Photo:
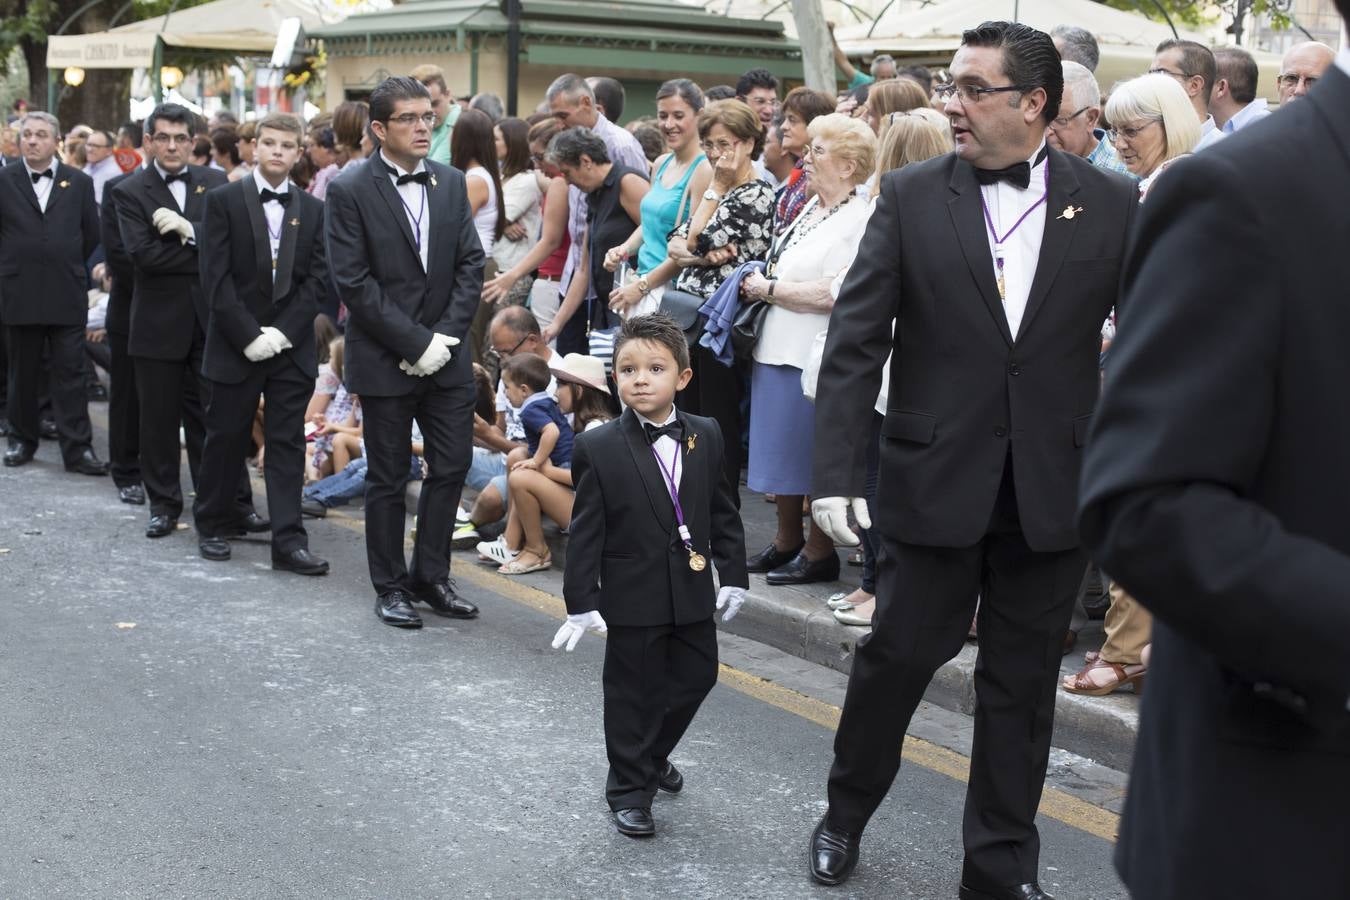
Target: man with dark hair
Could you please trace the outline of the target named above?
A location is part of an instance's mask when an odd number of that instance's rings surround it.
[[[840,884],[857,863],[860,835],[897,776],[905,730],[935,670],[962,648],[979,598],[975,728],[963,830],[965,858],[959,895],[963,900],[1049,900],[1037,883],[1039,846],[1035,817],[1049,756],[1059,660],[1085,561],[1073,523],[1079,456],[1098,390],[1097,333],[1114,302],[1128,232],[1138,206],[1134,183],[1046,145],[1046,126],[1057,117],[1064,83],[1060,58],[1049,36],[1022,24],[991,21],[965,33],[950,70],[954,80],[938,89],[955,135],[956,153],[887,173],[880,181],[880,196],[834,310],[818,386],[813,517],[838,544],[856,545],[847,514],[871,527],[864,499],[866,429],[888,354],[893,397],[884,422],[877,527],[883,548],[872,634],[859,642],[835,743],[828,810],[810,839],[810,871],[817,882]]]
[[[60,132],[59,120],[46,112],[26,112],[18,124],[22,164],[5,167],[0,175],[0,269],[4,292],[0,293],[0,315],[8,344],[7,401],[9,447],[2,460],[7,467],[23,466],[32,460],[40,440],[39,396],[49,387],[65,470],[98,476],[107,475],[107,465],[95,456],[85,394],[85,327],[88,311],[86,261],[100,242],[98,214],[91,177],[61,162],[56,155]],[[50,350],[50,378],[43,366],[44,347]]]
[[[596,100],[596,105],[601,115],[614,124],[619,124],[625,107],[626,95],[622,84],[614,78],[591,76],[586,79],[587,83],[591,88]]]
[[[729,85],[723,84],[710,86],[704,93],[704,98],[706,103],[712,103],[720,100],[733,99],[737,96],[735,88]]]
[[[1237,47],[1221,47],[1214,51],[1216,63],[1216,83],[1210,99],[1209,110],[1219,128],[1226,133],[1234,132],[1269,115],[1266,99],[1256,97],[1259,74],[1257,63],[1248,51]]]
[[[291,185],[288,174],[300,156],[303,126],[295,116],[273,113],[257,123],[255,167],[250,176],[207,194],[201,267],[203,287],[210,312],[202,370],[211,385],[199,488],[194,510],[201,556],[212,561],[228,560],[232,554],[228,540],[234,526],[234,492],[238,461],[246,455],[260,395],[264,398],[265,476],[272,529],[272,568],[307,575],[327,574],[328,563],[310,553],[300,507],[305,457],[304,416],[317,373],[314,319],[328,286],[324,247],[322,203]]]
[[[1186,92],[1202,124],[1201,139],[1195,148],[1195,152],[1205,149],[1225,136],[1209,112],[1210,99],[1216,79],[1217,69],[1214,54],[1208,47],[1193,41],[1168,39],[1158,45],[1148,74],[1165,74],[1177,80]]]
[[[427,90],[436,119],[431,138],[431,148],[427,158],[431,160],[448,166],[450,162],[450,143],[453,125],[461,111],[461,107],[448,87],[441,68],[433,64],[423,64],[413,69],[409,76],[422,84]]]
[[[1095,36],[1086,29],[1071,25],[1058,25],[1049,33],[1062,60],[1076,62],[1094,73],[1099,63],[1100,53]]]
[[[736,97],[751,107],[757,114],[762,125],[767,129],[772,125],[778,109],[779,101],[778,93],[779,79],[766,69],[756,68],[747,71],[738,79],[735,89]]]
[[[420,628],[423,622],[411,603],[421,601],[442,617],[474,618],[478,608],[457,595],[449,575],[451,534],[460,492],[471,458],[475,389],[466,335],[479,304],[485,256],[475,231],[463,172],[427,159],[436,118],[427,88],[411,77],[394,77],[382,81],[370,95],[370,123],[382,148],[329,187],[325,225],[333,281],[349,312],[346,334],[345,384],[361,397],[367,458],[366,544],[378,618],[393,627]],[[409,475],[408,454],[414,417],[422,430],[429,473],[419,497],[417,534],[410,565],[404,557],[405,509],[404,493]]]
[[[933,89],[933,77],[931,72],[927,67],[920,65],[905,66],[899,70],[898,77],[903,78],[908,78],[916,82],[924,91],[926,96],[931,97]]]
[[[1153,899],[1350,897],[1345,831],[1350,775],[1350,534],[1345,521],[1345,498],[1350,496],[1350,427],[1326,388],[1350,381],[1350,359],[1342,346],[1350,328],[1345,198],[1350,197],[1350,48],[1343,47],[1304,99],[1206,153],[1180,161],[1149,193],[1123,270],[1124,320],[1111,352],[1111,369],[1087,445],[1079,519],[1083,539],[1100,563],[1154,614],[1152,657],[1115,863],[1132,896]],[[1224,257],[1220,265],[1196,264],[1212,257],[1214,235],[1223,235]],[[1350,20],[1350,0],[1336,0],[1341,16]]]
[[[145,120],[146,150],[152,162],[112,188],[122,243],[134,269],[134,282],[127,347],[134,364],[139,410],[139,442],[141,475],[150,504],[146,537],[161,538],[173,533],[182,510],[180,423],[186,438],[190,474],[195,487],[198,483],[201,452],[205,439],[204,408],[209,401],[208,386],[200,373],[209,313],[200,286],[197,236],[203,223],[206,191],[227,183],[223,173],[188,163],[194,114],[180,105],[168,103],[157,106]],[[238,489],[232,533],[267,531],[269,524],[255,513],[243,455],[237,462]]]

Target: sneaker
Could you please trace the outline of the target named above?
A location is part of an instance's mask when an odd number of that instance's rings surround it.
[[[457,507],[456,521],[456,525],[472,524],[471,515],[471,511],[461,506]]]
[[[477,543],[477,550],[481,559],[486,562],[494,563],[500,566],[515,560],[520,551],[515,551],[508,548],[503,536],[499,536],[495,541]]]
[[[467,549],[478,543],[481,537],[471,521],[457,524],[452,534],[451,545],[453,549]]]

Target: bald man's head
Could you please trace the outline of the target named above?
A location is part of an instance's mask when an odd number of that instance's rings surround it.
[[[1334,61],[1335,53],[1328,45],[1314,41],[1309,41],[1294,45],[1288,50],[1282,61],[1280,73],[1277,81],[1280,104],[1283,105],[1296,98],[1304,96],[1312,86]]]

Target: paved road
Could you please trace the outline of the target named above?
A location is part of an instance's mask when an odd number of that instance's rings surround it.
[[[606,814],[599,681],[603,642],[589,635],[570,657],[547,648],[558,619],[557,600],[464,563],[459,585],[484,611],[476,623],[433,621],[419,634],[384,627],[373,616],[358,520],[333,518],[312,525],[312,546],[335,563],[330,577],[312,580],[270,572],[266,543],[237,542],[230,564],[199,559],[192,530],[153,542],[142,537],[145,509],[119,505],[108,481],[62,474],[52,445],[44,444],[37,464],[0,474],[0,722],[0,897],[30,897],[955,897],[962,795],[957,750],[970,738],[967,719],[926,707],[914,731],[927,734],[865,837],[863,864],[845,890],[816,889],[804,872],[806,838],[820,812],[841,677],[741,639],[726,638],[724,675],[676,756],[688,783],[683,794],[656,801],[657,839],[639,842],[616,835]],[[1112,816],[1082,799],[1118,802],[1119,776],[1106,772],[1094,786],[1087,767],[1056,755],[1060,790],[1046,802],[1061,820],[1042,815],[1043,884],[1063,899],[1124,897],[1109,863]]]

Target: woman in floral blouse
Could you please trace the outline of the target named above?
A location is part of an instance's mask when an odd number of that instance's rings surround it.
[[[755,175],[752,161],[762,153],[765,133],[756,113],[739,99],[712,103],[699,114],[699,134],[703,150],[713,168],[712,183],[700,198],[691,199],[693,211],[689,219],[674,232],[668,249],[671,259],[682,267],[674,288],[708,299],[741,263],[764,258],[771,241],[774,200],[773,189]],[[676,401],[682,410],[716,419],[723,433],[726,451],[725,470],[733,487],[738,483],[742,462],[742,373],[718,362],[709,349],[698,345],[692,348],[693,379]]]

